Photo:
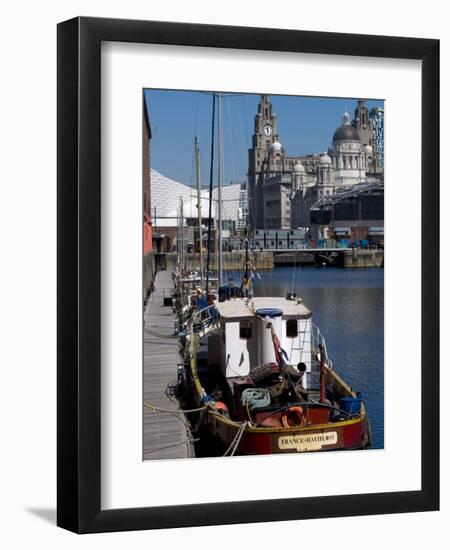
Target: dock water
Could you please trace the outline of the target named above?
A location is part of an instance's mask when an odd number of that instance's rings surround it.
[[[172,277],[170,271],[159,271],[156,276],[154,287],[144,312],[144,318],[145,328],[156,333],[150,334],[144,330],[144,373],[143,382],[144,404],[149,404],[159,409],[181,412],[176,415],[157,412],[153,412],[144,405],[143,446],[143,460],[158,459],[187,458],[194,455],[192,446],[189,442],[184,423],[179,419],[185,419],[175,399],[171,400],[166,395],[166,386],[177,379],[177,365],[181,359],[179,354],[178,339],[173,337],[174,329],[174,315],[171,306],[164,306],[164,297],[170,297],[173,286]],[[167,336],[162,337],[155,334]]]

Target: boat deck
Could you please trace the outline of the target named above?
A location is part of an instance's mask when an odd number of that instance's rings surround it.
[[[144,369],[143,386],[144,402],[161,409],[171,410],[180,410],[177,403],[170,400],[166,395],[166,386],[177,378],[177,365],[180,361],[178,338],[165,338],[144,332]],[[187,458],[193,455],[193,450],[187,440],[185,425],[175,415],[152,412],[144,405],[144,416],[143,435],[144,443],[143,454],[144,460],[154,459]],[[164,297],[170,296],[173,285],[170,271],[158,271],[155,281],[155,288],[150,297],[144,312],[145,327],[159,334],[172,336],[174,328],[174,315],[171,307],[164,306]]]
[[[288,300],[283,297],[256,297],[251,300],[255,310],[262,308],[277,308],[282,310],[284,317],[293,317],[303,319],[311,318],[312,313],[305,305],[294,300]],[[233,319],[254,317],[254,312],[248,307],[245,299],[239,298],[232,298],[223,302],[215,300],[214,304],[219,312],[220,316],[224,318],[233,318]]]

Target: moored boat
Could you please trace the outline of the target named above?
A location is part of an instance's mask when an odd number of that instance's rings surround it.
[[[202,306],[190,310],[180,337],[184,361],[178,368],[176,395],[190,420],[193,432],[197,440],[197,456],[225,455],[245,455],[363,449],[370,447],[370,427],[363,400],[336,372],[328,355],[325,339],[312,321],[312,313],[292,291],[285,297],[254,297],[252,287],[253,273],[247,236],[244,274],[240,287],[223,285],[222,247],[221,232],[220,157],[219,153],[218,188],[218,295],[210,304],[207,279],[204,294],[201,288],[198,297]],[[205,272],[209,273],[210,247],[208,243],[208,259]],[[210,244],[211,213],[210,209],[208,239]],[[222,94],[218,94],[219,114]],[[212,195],[212,180],[210,180],[210,200]]]
[[[370,428],[365,406],[360,395],[344,382],[335,370],[327,352],[325,339],[312,321],[312,313],[295,294],[290,293],[285,297],[253,297],[248,288],[252,277],[248,265],[239,297],[232,296],[223,288],[219,290],[219,298],[209,307],[195,313],[189,321],[185,349],[185,363],[179,366],[177,395],[185,408],[202,409],[191,418],[201,442],[199,446],[201,455],[206,447],[208,455],[244,455],[339,450],[365,449],[370,447]]]

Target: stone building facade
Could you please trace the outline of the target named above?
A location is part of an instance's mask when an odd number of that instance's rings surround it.
[[[268,95],[263,95],[258,105],[258,111],[254,120],[254,133],[252,139],[252,146],[249,151],[248,186],[249,216],[250,229],[296,229],[310,225],[309,211],[312,205],[322,198],[351,187],[366,182],[374,166],[373,131],[372,123],[364,100],[359,100],[355,113],[355,118],[352,122],[348,113],[343,113],[342,124],[334,133],[331,146],[326,153],[301,156],[289,156],[281,145],[277,118]]]
[[[254,120],[254,133],[252,137],[252,146],[249,150],[248,177],[248,207],[249,225],[252,230],[258,227],[264,227],[264,218],[272,216],[271,212],[276,210],[276,205],[272,204],[270,196],[266,199],[269,204],[265,209],[264,190],[264,182],[268,183],[267,194],[274,194],[274,188],[270,187],[274,182],[273,178],[285,176],[283,185],[294,172],[294,168],[299,162],[305,173],[305,180],[315,181],[316,177],[317,167],[320,157],[319,155],[298,156],[288,156],[281,144],[278,129],[278,122],[268,95],[262,95],[258,106],[258,110]],[[286,193],[286,189],[282,185],[279,192]],[[287,201],[283,201],[285,207]],[[290,196],[291,190],[287,192]]]
[[[144,234],[143,238],[144,248],[144,256],[153,250],[153,231],[151,219],[151,188],[150,149],[150,141],[152,137],[150,121],[145,97],[143,97],[143,127],[142,129],[143,165],[142,169],[143,173],[143,228]]]

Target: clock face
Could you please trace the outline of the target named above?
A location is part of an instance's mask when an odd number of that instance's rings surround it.
[[[263,131],[264,135],[269,136],[271,136],[273,130],[271,125],[269,124],[265,124],[263,127]]]

